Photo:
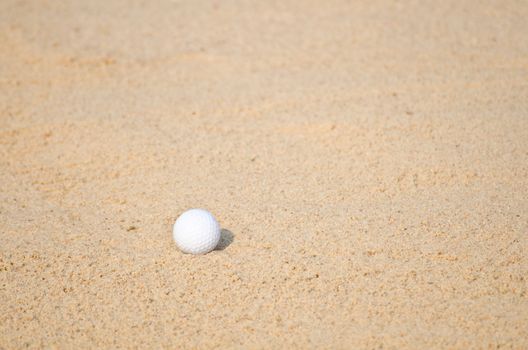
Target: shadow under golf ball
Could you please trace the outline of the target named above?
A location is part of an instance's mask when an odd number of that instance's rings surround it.
[[[226,229],[221,229],[221,235],[220,240],[218,244],[215,249],[216,250],[223,250],[233,243],[234,239],[234,234],[230,231]]]

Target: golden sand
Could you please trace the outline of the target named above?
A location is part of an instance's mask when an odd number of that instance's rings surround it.
[[[528,348],[528,3],[523,1],[213,1],[27,1],[1,0],[0,11],[0,348],[265,348],[394,348]],[[225,231],[221,249],[201,257],[179,253],[171,237],[172,223],[182,211],[201,206],[215,214]]]

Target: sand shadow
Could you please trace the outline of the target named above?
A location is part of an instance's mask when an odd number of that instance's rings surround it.
[[[234,234],[230,231],[226,229],[222,229],[221,232],[221,237],[219,242],[215,250],[223,250],[233,243],[234,239]]]

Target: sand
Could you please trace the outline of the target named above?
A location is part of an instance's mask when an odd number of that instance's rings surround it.
[[[369,348],[416,349],[439,348],[528,348],[528,4],[524,1],[162,1],[2,1],[0,10],[0,348],[237,348],[244,349]],[[201,257],[179,253],[171,237],[172,223],[182,211],[196,206],[213,211],[224,229],[221,248]]]

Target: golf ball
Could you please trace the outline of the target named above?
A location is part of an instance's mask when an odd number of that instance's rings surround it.
[[[206,210],[202,209],[190,209],[181,214],[176,221],[173,228],[173,238],[180,250],[185,253],[196,254],[204,254],[213,250],[217,245],[221,236],[219,224],[212,214]]]

